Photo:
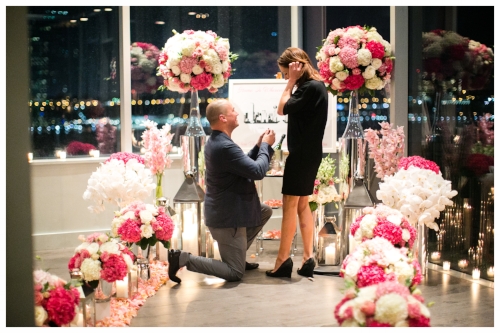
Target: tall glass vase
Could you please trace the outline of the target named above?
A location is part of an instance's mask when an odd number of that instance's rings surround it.
[[[200,114],[198,94],[197,90],[193,89],[191,92],[190,113],[189,115],[188,124],[186,131],[184,135],[189,136],[204,136],[206,135],[203,129],[200,118]]]
[[[429,228],[423,224],[418,223],[417,228],[417,235],[416,240],[413,247],[413,252],[421,268],[421,274],[425,276],[427,271],[428,251],[428,234]]]
[[[157,179],[157,182],[155,196],[155,204],[157,204],[157,201],[158,199],[163,197],[162,182],[163,173],[157,173],[156,175]]]
[[[316,259],[316,261],[318,261],[319,251],[318,252],[319,240],[319,232],[323,226],[324,224],[325,213],[324,210],[324,205],[320,203],[317,204],[317,209],[313,211],[314,230],[313,231],[314,238],[313,239],[313,253],[315,253]]]

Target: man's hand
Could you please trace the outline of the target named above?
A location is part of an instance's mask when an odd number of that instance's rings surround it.
[[[261,142],[265,142],[269,144],[271,146],[274,144],[275,140],[275,133],[273,130],[267,129],[259,138],[259,140],[258,145],[259,147]]]

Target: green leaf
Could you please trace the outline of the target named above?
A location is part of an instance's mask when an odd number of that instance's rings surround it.
[[[160,242],[166,249],[170,249],[170,241],[160,240]]]
[[[316,210],[318,206],[316,202],[312,201],[310,203],[309,201],[309,205],[311,212],[312,212]]]

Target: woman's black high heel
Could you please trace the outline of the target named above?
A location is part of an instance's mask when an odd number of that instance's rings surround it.
[[[293,262],[291,258],[290,257],[285,261],[284,261],[278,269],[274,272],[271,270],[266,271],[266,275],[272,277],[286,277],[291,278],[291,275],[293,266]]]
[[[297,273],[300,275],[307,277],[313,277],[313,273],[315,265],[315,262],[313,258],[309,258],[309,259],[305,261],[301,268],[297,270]]]

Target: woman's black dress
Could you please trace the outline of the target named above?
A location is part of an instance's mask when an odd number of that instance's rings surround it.
[[[283,111],[284,115],[288,115],[287,143],[289,154],[286,160],[285,169],[283,179],[282,194],[298,196],[307,196],[312,194],[318,169],[322,159],[322,142],[327,121],[328,103],[328,93],[323,82],[315,80],[309,80],[300,85],[286,103]]]

